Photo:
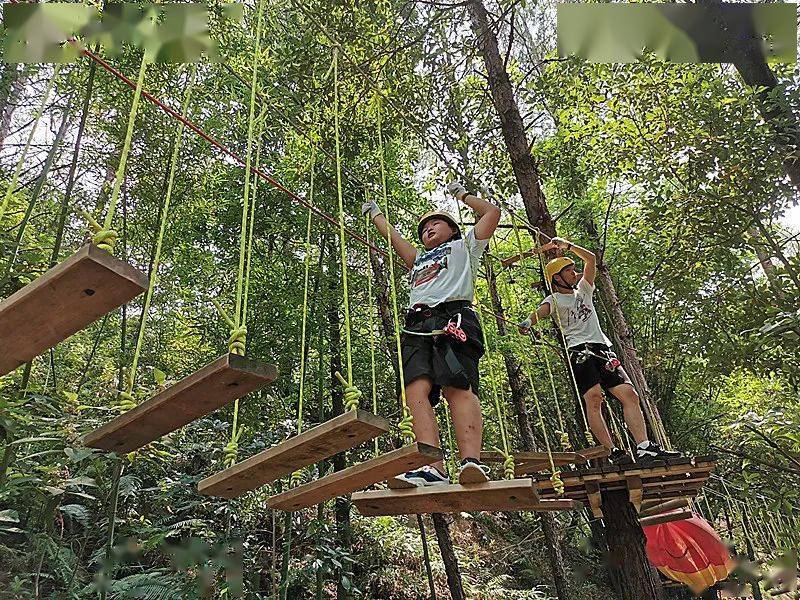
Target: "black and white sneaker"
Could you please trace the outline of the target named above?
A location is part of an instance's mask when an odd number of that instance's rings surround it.
[[[680,452],[671,450],[665,450],[655,442],[649,441],[646,446],[637,446],[637,462],[645,464],[661,460],[679,458],[683,455]]]
[[[417,469],[413,470],[400,475],[396,476],[397,480],[404,481],[418,487],[441,485],[446,485],[450,483],[449,478],[438,471],[436,468],[427,465]]]
[[[459,472],[459,484],[469,484],[484,483],[490,480],[488,476],[490,470],[489,467],[479,462],[479,460],[472,458],[465,458],[462,462]]]
[[[612,449],[610,454],[607,458],[609,462],[613,465],[618,466],[622,466],[634,464],[634,459],[624,450],[616,447]]]

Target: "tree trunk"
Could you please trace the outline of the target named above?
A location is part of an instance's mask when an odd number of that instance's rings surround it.
[[[777,275],[775,271],[776,267],[766,249],[766,244],[762,238],[761,234],[757,227],[754,226],[747,230],[751,240],[750,244],[756,254],[760,265],[765,274],[770,289],[780,301],[785,298],[784,292]]]
[[[444,515],[435,513],[431,515],[440,550],[446,573],[448,585],[451,595],[452,600],[466,600],[462,585],[458,560],[454,552],[447,521]]]
[[[541,188],[538,167],[530,151],[530,146],[508,74],[501,56],[496,35],[490,25],[487,11],[481,0],[473,0],[466,5],[471,19],[472,28],[476,36],[480,52],[487,70],[488,83],[494,107],[500,118],[502,133],[516,179],[525,207],[529,222],[551,237],[555,235],[555,224],[548,210],[544,194]]]
[[[617,585],[617,591],[621,600],[664,600],[664,593],[656,569],[649,562],[646,552],[646,539],[638,520],[638,515],[628,500],[627,490],[603,492],[603,510],[606,529],[605,536],[608,546],[608,558],[612,579]]]

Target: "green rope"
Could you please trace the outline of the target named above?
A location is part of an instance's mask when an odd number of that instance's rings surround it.
[[[486,349],[489,374],[492,384],[492,395],[497,416],[498,424],[502,445],[502,450],[497,449],[504,457],[503,467],[504,477],[507,479],[513,479],[515,467],[513,455],[510,452],[504,416],[501,406],[498,390],[498,382],[495,376],[495,372],[492,361],[493,349],[486,334],[484,312],[484,308],[480,305],[478,315],[483,336],[483,342]]]
[[[390,294],[392,304],[397,358],[400,381],[402,417],[398,424],[398,429],[405,443],[412,444],[416,439],[413,427],[413,418],[407,402],[403,364],[397,293],[394,269],[394,257],[389,240],[390,251],[388,255]],[[376,91],[375,97],[377,108],[377,126],[379,158],[384,215],[390,232],[391,228],[390,211],[387,188],[383,137],[382,132],[382,114],[380,96]]]
[[[247,323],[247,312],[249,296],[252,255],[253,236],[258,187],[260,179],[257,173],[253,173],[252,186],[253,186],[252,199],[250,203],[250,210],[248,240],[247,245],[245,276],[243,305],[241,323]],[[255,161],[256,168],[260,163],[260,157],[262,145],[262,137],[267,106],[265,104],[257,120],[258,124],[258,132],[256,136],[258,141],[256,146]]]
[[[53,75],[46,86],[45,91],[34,117],[33,123],[24,147],[16,164],[14,172],[6,190],[0,212],[0,221],[2,221],[11,198],[17,186],[21,172],[34,136],[37,130],[43,114],[46,105],[54,86],[62,65],[58,64],[54,67]]]
[[[536,406],[541,430],[544,439],[552,473],[550,480],[553,484],[554,489],[558,495],[563,495],[564,491],[564,485],[560,475],[560,471],[555,466],[551,448],[540,403],[536,389],[530,372],[527,373],[529,383]]]
[[[219,304],[214,302],[218,309],[231,328],[230,336],[228,340],[230,354],[245,355],[247,331],[245,319],[246,307],[244,295],[245,279],[249,279],[249,270],[245,270],[248,248],[248,232],[252,237],[252,230],[248,228],[248,213],[255,209],[250,207],[250,186],[251,164],[255,117],[255,106],[257,94],[258,65],[263,17],[263,0],[260,0],[257,9],[257,18],[256,35],[254,43],[250,101],[248,117],[248,126],[242,207],[235,311],[233,319],[226,315]],[[238,443],[243,431],[239,426],[239,397],[234,402],[231,438],[224,450],[225,463],[229,466],[235,463],[238,455]]]
[[[298,434],[302,431],[304,398],[304,388],[306,364],[306,337],[310,272],[312,217],[312,212],[309,208],[307,216],[305,248],[303,302],[301,326],[300,376],[297,421],[297,430]],[[314,178],[316,155],[316,145],[312,153],[309,200],[313,202],[314,190]],[[304,469],[299,469],[292,473],[289,486],[293,487],[303,482],[304,478]]]
[[[377,389],[376,358],[374,320],[372,301],[373,295],[372,277],[368,274],[367,278],[367,287],[368,333],[370,349],[371,376],[372,392],[372,400],[373,414],[377,414],[378,410],[377,403]],[[369,247],[370,241],[370,220],[369,215],[365,215],[365,225],[367,248],[367,263],[368,269],[371,269],[371,251]],[[374,439],[374,450],[376,458],[379,454],[379,449],[378,438]]]
[[[345,339],[347,366],[347,380],[337,373],[338,378],[344,387],[344,397],[346,410],[357,410],[362,393],[353,385],[353,376],[350,309],[348,283],[348,270],[346,256],[346,242],[344,216],[343,191],[341,169],[339,118],[339,88],[338,65],[338,49],[334,47],[333,56],[334,94],[334,117],[335,149],[337,184],[337,192],[339,212],[339,230],[340,254],[342,277],[345,330]]]
[[[113,253],[119,233],[112,229],[113,221],[126,169],[127,162],[131,146],[134,127],[138,112],[145,75],[149,61],[147,57],[143,56],[138,76],[131,107],[123,146],[105,219],[102,226],[85,212],[84,213],[94,234],[92,238],[93,243],[100,248]]]
[[[142,311],[141,319],[131,366],[126,375],[126,387],[119,395],[118,407],[128,410],[136,405],[133,389],[144,337],[148,315],[155,288],[157,284],[164,237],[169,215],[169,210],[185,125],[181,121],[176,128],[176,137],[171,158],[167,187],[162,210],[162,214],[153,261],[151,276]],[[197,68],[195,63],[192,68],[189,78],[182,106],[181,114],[187,114]]]

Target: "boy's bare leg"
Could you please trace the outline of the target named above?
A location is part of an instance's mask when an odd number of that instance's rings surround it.
[[[648,439],[647,431],[644,416],[641,408],[639,396],[633,387],[628,384],[621,384],[614,387],[609,390],[621,403],[623,407],[624,419],[633,437],[638,445]]]
[[[432,385],[431,381],[426,378],[419,378],[407,385],[405,389],[407,403],[412,414],[414,431],[417,441],[436,447],[440,447],[440,438],[438,426],[434,411],[428,398]],[[430,464],[445,475],[443,460]]]
[[[461,459],[470,458],[480,459],[480,455],[482,439],[482,414],[478,398],[471,390],[466,390],[453,387],[445,387],[443,392],[451,411],[455,433]]]
[[[610,449],[614,447],[614,444],[602,413],[602,409],[604,398],[600,384],[596,384],[584,394],[588,424],[596,440],[604,446]]]

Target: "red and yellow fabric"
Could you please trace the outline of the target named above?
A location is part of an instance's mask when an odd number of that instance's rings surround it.
[[[694,514],[690,519],[675,521],[642,528],[647,538],[647,551],[650,562],[669,578],[687,585],[693,592],[697,594],[727,577],[735,566],[725,545],[708,522]]]

